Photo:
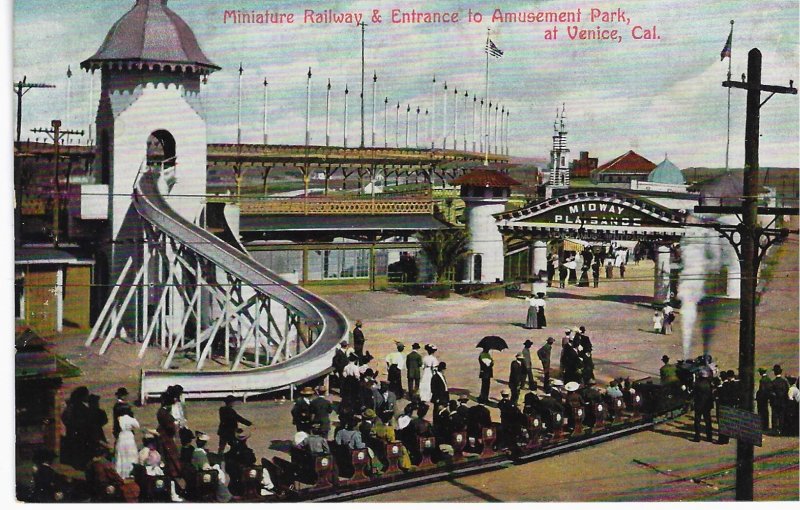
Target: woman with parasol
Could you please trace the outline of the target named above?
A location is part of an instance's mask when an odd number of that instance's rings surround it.
[[[482,353],[479,356],[479,377],[481,380],[481,390],[478,402],[484,404],[488,404],[489,400],[489,395],[490,383],[493,376],[493,368],[494,362],[489,351],[494,350],[500,351],[508,348],[507,343],[501,337],[495,336],[486,336],[475,346],[482,349]]]

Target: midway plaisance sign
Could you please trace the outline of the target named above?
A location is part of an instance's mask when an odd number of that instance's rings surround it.
[[[620,239],[653,237],[658,239],[679,237],[683,235],[684,223],[682,214],[649,201],[622,193],[609,191],[586,191],[569,193],[538,202],[516,210],[499,214],[495,216],[499,228],[506,233],[522,232],[547,233],[561,233],[580,237],[584,235],[588,238],[597,235],[612,235]]]

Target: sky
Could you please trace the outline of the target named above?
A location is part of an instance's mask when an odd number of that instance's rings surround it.
[[[244,143],[259,143],[262,137],[264,77],[270,82],[270,143],[303,144],[306,108],[306,73],[312,68],[311,136],[313,144],[324,144],[326,80],[332,83],[330,130],[333,144],[342,144],[345,83],[349,88],[349,138],[351,147],[360,137],[360,29],[354,25],[313,25],[301,23],[304,9],[362,13],[366,24],[366,138],[369,145],[371,126],[371,75],[377,73],[377,144],[384,143],[383,99],[389,96],[389,145],[394,143],[396,103],[400,101],[400,142],[404,145],[406,105],[412,108],[410,133],[413,144],[415,108],[432,110],[432,78],[436,74],[436,140],[441,144],[443,85],[447,81],[448,130],[452,132],[454,87],[459,90],[459,141],[465,117],[468,121],[468,141],[471,146],[471,95],[484,96],[486,30],[492,28],[492,41],[505,52],[501,59],[491,59],[489,98],[509,110],[509,149],[513,156],[548,158],[556,109],[565,104],[568,145],[576,159],[580,151],[588,151],[602,163],[632,149],[658,164],[666,154],[678,167],[703,166],[722,167],[725,163],[727,91],[723,86],[729,60],[719,61],[733,20],[732,76],[737,80],[746,69],[747,51],[756,46],[763,52],[763,83],[787,85],[798,78],[800,34],[798,1],[688,1],[666,0],[482,2],[450,1],[341,1],[169,0],[168,5],[191,26],[207,56],[223,69],[211,75],[203,90],[210,142],[235,142],[238,69],[243,64],[242,130]],[[79,63],[97,51],[111,25],[133,6],[135,0],[19,0],[13,5],[13,79],[57,84],[56,90],[34,90],[25,96],[23,137],[36,138],[29,128],[47,126],[54,117],[65,118],[64,127],[86,129],[96,110],[99,77],[95,77],[94,102],[89,104],[89,75],[79,69]],[[798,167],[798,96],[774,96],[761,110],[760,165]],[[582,23],[558,23],[557,40],[545,40],[545,33],[554,23],[492,23],[490,19],[495,8],[508,12],[571,11],[581,8]],[[730,166],[744,165],[745,91],[732,90]],[[223,24],[224,10],[265,10],[296,14],[296,23],[289,25]],[[460,12],[461,22],[445,24],[391,24],[391,9],[433,12]],[[619,31],[622,41],[569,40],[568,26]],[[623,11],[629,23],[590,22],[591,8],[612,12]],[[638,32],[656,27],[657,40],[634,40],[631,30],[638,25]],[[428,126],[423,117],[419,143],[429,143]],[[467,21],[468,10],[484,14],[481,24]],[[72,68],[68,119],[66,67]],[[381,12],[382,24],[371,21],[373,10]],[[465,116],[463,92],[471,94]]]

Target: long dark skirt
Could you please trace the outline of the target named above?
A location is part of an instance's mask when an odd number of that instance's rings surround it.
[[[538,328],[538,313],[537,311],[538,307],[533,306],[529,306],[528,309],[525,327],[527,329],[534,329]]]
[[[543,328],[547,326],[547,323],[545,313],[545,308],[543,307],[539,307],[538,309],[537,316],[537,320],[538,324],[537,328],[539,329]]]

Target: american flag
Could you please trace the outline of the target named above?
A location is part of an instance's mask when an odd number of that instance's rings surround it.
[[[497,47],[491,39],[489,39],[487,44],[485,50],[490,55],[497,58],[501,58],[504,52]]]
[[[731,58],[732,38],[732,28],[726,43],[720,54],[720,58],[721,62],[725,58]]]

